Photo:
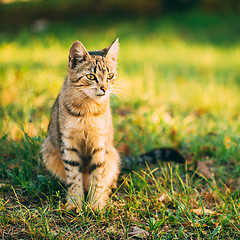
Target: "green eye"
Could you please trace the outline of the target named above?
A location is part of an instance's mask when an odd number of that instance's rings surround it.
[[[107,79],[110,80],[114,77],[114,74],[113,73],[109,73],[107,76]]]
[[[86,77],[90,80],[95,80],[97,78],[92,74],[87,74]]]

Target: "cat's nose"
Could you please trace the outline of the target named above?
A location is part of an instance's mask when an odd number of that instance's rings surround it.
[[[105,93],[107,89],[107,87],[101,86],[100,89]]]

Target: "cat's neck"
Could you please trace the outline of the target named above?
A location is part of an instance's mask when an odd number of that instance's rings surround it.
[[[80,108],[80,110],[84,112],[85,115],[89,115],[94,116],[104,115],[109,109],[110,107],[110,103],[109,98],[107,98],[104,100],[100,102],[96,101],[96,100],[90,98],[82,100]]]
[[[110,110],[110,99],[109,97],[104,99],[105,100],[98,101],[89,97],[85,97],[84,99],[73,98],[73,96],[64,96],[64,105],[69,109],[76,113],[79,113],[79,116],[98,116],[103,115]]]

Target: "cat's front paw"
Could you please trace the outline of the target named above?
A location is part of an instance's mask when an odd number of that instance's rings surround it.
[[[92,210],[95,211],[100,211],[106,206],[107,202],[107,201],[100,198],[100,199],[97,200],[92,202],[91,207]]]
[[[70,202],[72,203],[68,203],[66,208],[67,208],[68,211],[72,211],[78,213],[82,211],[82,206],[76,205],[77,204]]]
[[[82,202],[80,198],[75,197],[73,198],[69,196],[71,195],[68,195],[67,198],[67,210],[71,210],[76,212],[77,213],[81,211],[82,209]]]
[[[101,211],[104,207],[106,205],[101,204],[97,204],[97,203],[93,205],[92,204],[91,209],[96,212],[97,211]]]
[[[67,210],[74,210],[78,207],[73,203],[68,203],[67,208]]]

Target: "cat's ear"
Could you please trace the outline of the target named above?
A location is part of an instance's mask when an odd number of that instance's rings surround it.
[[[117,60],[119,49],[119,38],[117,38],[112,44],[108,46],[105,50],[107,52],[106,54],[106,58],[112,61],[116,62]]]
[[[77,62],[81,62],[86,61],[87,58],[90,58],[90,56],[89,54],[82,43],[79,41],[75,41],[72,45],[69,52],[69,67],[73,69],[77,64]]]

